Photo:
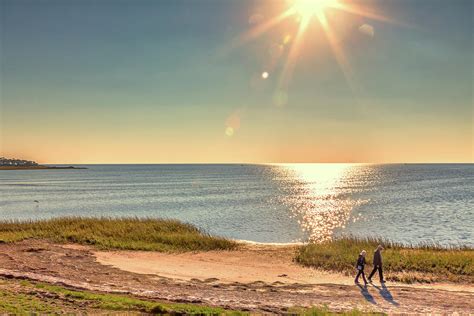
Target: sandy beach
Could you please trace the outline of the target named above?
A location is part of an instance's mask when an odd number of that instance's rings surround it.
[[[468,314],[474,310],[474,286],[470,284],[437,284],[413,285],[390,283],[383,287],[377,282],[365,288],[353,284],[353,277],[301,267],[293,262],[295,246],[277,246],[244,244],[239,250],[184,253],[176,254],[136,251],[98,251],[87,246],[54,244],[46,241],[29,240],[10,244],[0,244],[0,275],[4,277],[26,279],[51,283],[73,288],[112,293],[127,293],[138,297],[175,302],[187,302],[255,312],[280,313],[293,306],[311,307],[325,305],[335,311],[349,311],[353,309],[390,313],[457,313]]]
[[[122,270],[140,274],[154,274],[171,279],[184,281],[205,280],[223,284],[263,282],[269,284],[281,285],[286,284],[299,284],[303,285],[320,284],[354,285],[353,276],[316,269],[304,267],[294,262],[294,258],[298,246],[285,245],[257,244],[244,243],[241,249],[234,251],[189,252],[180,254],[140,251],[92,251],[99,263],[112,266]],[[474,284],[436,283],[430,284],[417,283],[409,285],[410,287],[451,291],[463,291],[474,292]],[[394,286],[406,286],[406,284],[390,282]],[[65,247],[80,248],[84,246],[71,245]],[[378,280],[373,282],[378,285]]]

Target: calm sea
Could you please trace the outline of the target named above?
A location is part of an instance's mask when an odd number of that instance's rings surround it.
[[[348,164],[228,165],[87,165],[85,170],[32,170],[0,171],[0,219],[32,219],[65,216],[91,216],[175,218],[195,224],[207,232],[232,238],[262,242],[289,242],[326,239],[338,234],[349,234],[365,236],[379,236],[406,243],[434,242],[446,245],[474,245],[474,164],[398,164],[382,165]]]

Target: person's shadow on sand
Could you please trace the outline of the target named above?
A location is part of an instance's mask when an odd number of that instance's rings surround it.
[[[363,286],[359,284],[356,285],[360,288],[361,293],[365,299],[369,302],[373,304],[377,304],[376,303],[373,297],[369,292],[367,288],[367,286]]]
[[[395,301],[391,293],[386,286],[385,283],[381,283],[383,284],[379,287],[375,285],[372,286],[378,290],[380,295],[387,301],[394,305],[398,306],[399,304],[399,303]]]

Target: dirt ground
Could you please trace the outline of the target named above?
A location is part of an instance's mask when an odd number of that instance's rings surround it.
[[[58,245],[36,239],[12,244],[0,244],[0,276],[23,278],[87,290],[117,293],[127,293],[146,298],[176,302],[198,303],[213,306],[259,312],[280,313],[293,306],[309,307],[316,305],[327,305],[331,310],[338,311],[357,309],[365,311],[377,311],[389,313],[435,313],[440,314],[453,313],[470,314],[474,312],[474,286],[451,284],[407,285],[388,283],[382,287],[376,282],[366,288],[354,285],[350,277],[301,267],[292,262],[295,246],[244,245],[241,250],[231,251],[173,254],[146,252],[114,251],[109,252],[97,251],[89,247],[70,245]]]

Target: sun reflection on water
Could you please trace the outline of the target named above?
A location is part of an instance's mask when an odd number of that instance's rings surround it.
[[[293,216],[297,218],[301,227],[308,235],[309,241],[320,242],[332,239],[336,229],[343,229],[350,218],[352,209],[369,201],[355,198],[353,192],[358,189],[356,184],[360,168],[354,164],[274,164],[275,180],[281,183],[281,187],[285,192],[280,198],[280,202],[288,206]]]

